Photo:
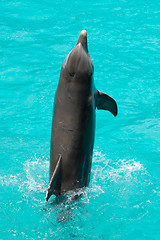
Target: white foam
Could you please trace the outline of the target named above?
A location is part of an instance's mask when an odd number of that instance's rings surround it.
[[[10,174],[9,176],[5,175],[4,176],[0,176],[0,180],[1,186],[2,186],[17,185],[19,181],[19,175],[21,174],[14,175]]]
[[[125,160],[127,159],[117,159],[113,160],[111,159],[107,159],[105,155],[100,152],[95,151],[93,159],[92,174],[91,187],[95,190],[99,191],[99,193],[103,193],[105,190],[106,183],[108,184],[111,182],[120,182],[120,180],[124,182],[129,181],[134,181],[134,180],[138,174],[146,174],[146,170],[142,164],[143,163],[141,163],[135,159]]]
[[[83,195],[83,201],[88,202],[91,197],[97,197],[106,191],[106,186],[111,182],[119,183],[121,179],[123,182],[128,181],[134,181],[135,176],[140,173],[146,174],[146,170],[140,162],[135,159],[128,160],[124,159],[114,160],[106,158],[105,154],[100,153],[102,152],[95,151],[93,158],[92,170],[91,181],[89,187],[80,189],[76,194]],[[13,185],[18,186],[18,191],[22,192],[25,198],[27,193],[30,197],[30,194],[35,192],[38,200],[37,193],[45,193],[47,189],[49,178],[49,160],[44,157],[37,157],[35,153],[35,156],[27,160],[23,165],[24,170],[21,174],[5,176],[1,176],[0,179],[1,184],[6,186]]]
[[[49,161],[44,159],[46,158],[44,156],[38,158],[35,153],[35,157],[28,160],[24,163],[24,171],[26,175],[27,180],[25,181],[24,182],[24,183],[26,187],[29,191],[39,192],[43,192],[44,193],[46,191],[47,185],[48,182],[45,180],[48,180],[49,168]]]

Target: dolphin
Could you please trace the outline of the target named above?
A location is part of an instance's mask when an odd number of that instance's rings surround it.
[[[53,193],[57,196],[62,195],[71,190],[75,190],[89,185],[91,170],[92,158],[95,134],[95,116],[96,118],[95,110],[98,109],[109,110],[115,117],[117,114],[117,105],[114,99],[102,92],[98,91],[95,87],[93,77],[94,67],[88,51],[87,42],[87,34],[86,30],[82,30],[77,41],[76,45],[73,49],[67,56],[62,64],[59,82],[58,85],[55,96],[53,119],[52,123],[51,140],[50,163],[50,180],[46,195],[46,202]]]

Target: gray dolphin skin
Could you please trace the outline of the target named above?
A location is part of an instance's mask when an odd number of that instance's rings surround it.
[[[58,87],[56,92],[54,109],[52,126],[51,141],[50,164],[50,180],[46,196],[46,202],[53,193],[57,196],[64,194],[69,191],[88,186],[89,185],[91,169],[95,132],[95,112],[96,108],[110,111],[115,117],[117,114],[117,105],[114,99],[106,94],[99,91],[94,87],[93,74],[94,69],[92,61],[88,52],[87,41],[87,32],[83,29],[80,34],[76,45],[73,49],[67,56],[62,65]]]

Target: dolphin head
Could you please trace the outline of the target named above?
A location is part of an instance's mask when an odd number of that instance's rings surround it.
[[[73,49],[67,56],[63,63],[62,68],[66,73],[67,71],[70,76],[76,76],[79,78],[81,77],[82,80],[83,76],[91,76],[93,73],[93,64],[88,52],[87,39],[87,34],[86,30],[82,30],[80,34],[77,42],[75,47]]]

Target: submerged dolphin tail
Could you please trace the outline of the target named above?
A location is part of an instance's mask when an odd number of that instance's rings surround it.
[[[53,193],[53,189],[58,175],[60,171],[61,165],[61,159],[62,159],[61,155],[60,155],[58,160],[54,171],[51,178],[50,179],[50,180],[47,191],[46,195],[45,200],[48,201],[50,197]]]
[[[116,116],[118,112],[117,104],[115,100],[108,95],[104,93],[97,90],[95,94],[96,104],[97,109],[101,109],[110,111],[114,116]]]

